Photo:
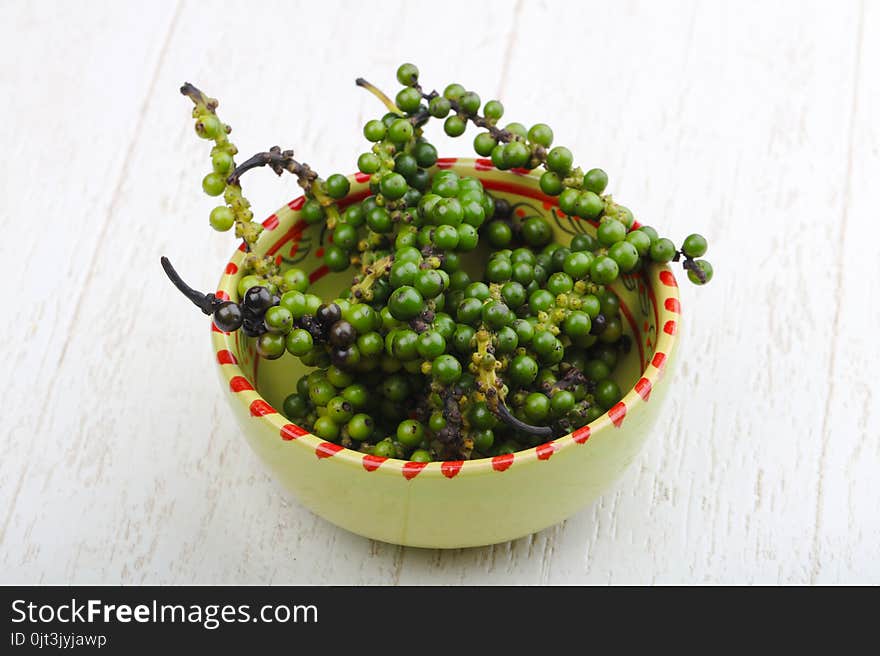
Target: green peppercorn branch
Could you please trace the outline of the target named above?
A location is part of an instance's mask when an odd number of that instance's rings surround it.
[[[398,104],[409,110],[409,118],[414,126],[421,127],[431,118],[447,118],[444,127],[447,134],[452,137],[463,135],[467,121],[487,130],[476,137],[474,147],[478,154],[491,157],[493,164],[501,170],[520,167],[532,169],[542,165],[545,171],[540,180],[541,189],[549,195],[560,196],[560,207],[567,214],[589,219],[618,219],[629,229],[634,219],[628,209],[613,203],[611,196],[599,196],[607,184],[607,175],[599,169],[592,169],[585,173],[580,167],[572,168],[573,158],[570,149],[560,146],[550,149],[553,139],[553,130],[545,124],[537,124],[527,131],[520,123],[512,123],[502,129],[496,125],[503,114],[503,105],[495,99],[485,104],[483,116],[479,114],[480,98],[475,92],[467,91],[459,84],[449,84],[442,95],[435,90],[426,94],[419,83],[417,67],[411,66],[399,79],[404,88],[397,96]],[[655,262],[680,261],[694,284],[706,284],[711,277],[711,265],[704,261],[697,262],[693,253],[686,249],[669,249],[665,243],[656,250]],[[371,91],[395,114],[405,114],[382,91],[362,78],[358,78],[357,84]],[[420,105],[420,100],[428,101],[428,106]],[[513,148],[505,148],[504,144],[514,144]]]
[[[180,89],[182,94],[190,98],[194,104],[193,116],[196,120],[195,130],[200,137],[213,140],[215,144],[211,152],[213,170],[203,178],[203,190],[210,196],[223,196],[226,204],[214,208],[210,215],[210,223],[216,230],[224,232],[235,226],[235,237],[243,239],[249,252],[243,264],[245,271],[277,286],[281,282],[277,266],[271,257],[258,257],[251,251],[263,229],[260,224],[254,221],[250,203],[243,195],[241,189],[241,175],[257,167],[269,166],[279,177],[285,171],[295,175],[310,202],[305,213],[316,221],[326,218],[332,227],[339,213],[334,200],[348,194],[349,184],[345,177],[338,174],[324,181],[306,164],[297,162],[291,149],[283,151],[276,145],[267,152],[257,153],[236,167],[234,158],[239,149],[227,139],[232,127],[220,122],[216,112],[219,102],[187,82]]]
[[[209,97],[191,83],[186,83],[180,88],[181,93],[191,99],[194,104],[193,117],[196,121],[194,130],[202,138],[212,140],[215,144],[211,151],[212,171],[205,176],[202,183],[205,193],[211,196],[223,195],[227,205],[216,207],[211,213],[211,225],[216,229],[224,231],[236,226],[236,236],[243,239],[249,247],[255,243],[262,229],[258,223],[254,223],[249,201],[241,194],[241,190],[237,183],[227,184],[227,177],[235,168],[234,157],[239,151],[227,136],[231,133],[231,126],[222,123],[216,113],[219,102],[215,99]]]
[[[305,222],[326,227],[323,262],[333,272],[354,271],[336,298],[324,299],[311,292],[308,275],[297,267],[280,271],[272,259],[246,255],[237,300],[223,301],[193,290],[163,261],[171,281],[223,331],[237,331],[254,340],[258,355],[271,360],[290,354],[311,370],[294,384],[282,407],[284,415],[324,439],[377,456],[426,461],[494,456],[533,446],[595,420],[622,398],[613,370],[631,347],[631,338],[624,334],[619,301],[609,287],[623,274],[637,271],[651,262],[681,261],[691,281],[701,285],[712,279],[711,265],[701,259],[708,247],[703,236],[691,234],[679,248],[647,225],[633,230],[634,214],[604,193],[609,179],[603,170],[575,168],[570,150],[553,144],[553,131],[546,125],[498,124],[505,110],[499,101],[482,102],[477,94],[457,84],[426,93],[419,84],[417,67],[404,63],[396,73],[402,87],[393,100],[360,77],[356,83],[376,95],[388,112],[364,125],[363,133],[371,147],[358,157],[358,169],[369,176],[369,196],[340,210],[337,202],[349,193],[349,181],[339,173],[323,178],[277,146],[237,165],[220,156],[224,177],[212,176],[203,186],[208,193],[223,193],[229,204],[210,218],[215,229],[231,228],[250,245],[259,233],[241,193],[241,175],[268,165],[276,174],[293,173],[307,198],[300,215]],[[446,134],[460,137],[470,122],[482,130],[474,140],[474,149],[500,169],[543,167],[540,189],[558,199],[561,212],[597,223],[596,235],[578,234],[567,244],[554,242],[554,230],[545,216],[518,216],[508,201],[489,194],[478,179],[433,169],[439,154],[425,135],[425,127],[434,118],[443,120]],[[195,100],[196,131],[229,155],[228,128],[216,119],[216,102],[191,87],[185,93]]]

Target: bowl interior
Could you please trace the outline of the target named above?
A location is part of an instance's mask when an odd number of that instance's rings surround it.
[[[326,299],[337,297],[350,286],[353,270],[335,274],[328,271],[321,259],[329,235],[323,225],[306,225],[298,214],[304,200],[300,197],[281,208],[264,222],[265,229],[257,245],[256,252],[274,254],[283,269],[298,267],[309,273],[312,283],[310,291]],[[586,232],[595,235],[597,224],[560,213],[556,199],[545,195],[539,189],[536,175],[497,171],[484,160],[447,159],[438,161],[438,167],[455,170],[460,176],[476,176],[493,195],[510,201],[515,214],[522,219],[537,215],[551,219],[557,242],[567,246],[575,235]],[[613,376],[624,393],[632,389],[652,360],[658,336],[658,308],[654,292],[642,273],[622,275],[612,287],[620,302],[624,334],[630,337],[632,345],[628,353],[622,355]],[[272,362],[256,357],[255,340],[243,337],[238,331],[234,340],[230,340],[233,352],[244,374],[268,403],[280,412],[284,398],[295,390],[297,380],[310,369],[289,353]],[[367,175],[350,176],[351,192],[339,204],[343,207],[361,200],[369,194]],[[228,267],[220,288],[235,300],[237,283],[241,275],[236,262],[244,254],[238,251]],[[463,257],[463,267],[471,273],[479,273],[489,251],[482,245]]]

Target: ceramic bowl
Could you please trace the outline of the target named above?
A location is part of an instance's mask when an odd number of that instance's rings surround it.
[[[615,378],[626,394],[608,413],[571,434],[514,454],[476,460],[420,463],[374,457],[322,440],[287,419],[277,410],[306,368],[289,353],[275,361],[260,360],[255,356],[254,340],[213,330],[211,338],[221,386],[250,446],[273,476],[307,508],[329,521],[354,533],[390,543],[422,547],[451,548],[492,544],[523,536],[560,522],[603,493],[636,457],[651,430],[669,386],[681,324],[677,282],[668,266],[650,266],[644,273],[623,276],[612,288],[619,297],[625,333],[632,337],[633,346],[616,368]],[[309,272],[315,294],[331,299],[348,286],[352,273],[330,274],[320,260],[327,235],[321,226],[307,226],[298,215],[304,201],[300,196],[266,219],[256,252],[274,254],[283,267],[296,266]],[[541,215],[552,219],[557,240],[566,244],[579,232],[595,233],[595,224],[561,214],[555,199],[541,193],[536,173],[495,170],[488,159],[448,159],[439,160],[436,167],[479,178],[491,193],[509,200],[518,216]],[[243,249],[238,249],[228,262],[217,293],[236,299]],[[351,176],[351,190],[342,207],[368,196],[368,175]]]

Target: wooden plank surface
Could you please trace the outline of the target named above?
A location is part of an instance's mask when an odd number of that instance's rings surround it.
[[[842,2],[830,13],[825,3],[564,2],[412,3],[223,3],[213,12],[190,1],[149,3],[136,10],[112,3],[34,3],[18,0],[0,5],[0,50],[27,63],[0,74],[0,142],[5,145],[2,219],[12,320],[0,323],[8,381],[0,430],[0,581],[97,583],[650,583],[655,582],[880,583],[880,400],[872,385],[880,360],[874,337],[879,312],[880,240],[875,238],[880,170],[880,10],[876,3]],[[157,256],[168,253],[187,278],[210,285],[233,245],[206,226],[212,201],[198,190],[208,161],[176,88],[187,79],[221,98],[221,113],[243,151],[289,146],[320,171],[350,171],[363,145],[359,127],[380,108],[351,82],[360,74],[393,92],[395,66],[406,59],[419,63],[426,84],[440,87],[453,80],[504,102],[510,120],[548,122],[584,165],[607,169],[612,192],[642,220],[679,239],[695,228],[709,237],[716,278],[707,289],[683,288],[686,335],[675,387],[647,448],[612,491],[562,524],[519,541],[480,549],[446,551],[405,549],[352,536],[305,511],[264,472],[241,438],[215,386],[204,320],[182,308],[161,275]],[[249,181],[248,192],[262,215],[297,194],[293,181],[265,174]],[[437,138],[446,155],[470,154],[469,139]]]

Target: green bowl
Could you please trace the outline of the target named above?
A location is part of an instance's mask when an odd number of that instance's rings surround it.
[[[602,494],[635,458],[647,438],[668,389],[681,326],[677,283],[669,267],[654,265],[642,273],[624,275],[612,288],[619,298],[625,331],[634,343],[615,371],[616,382],[628,393],[610,411],[587,426],[545,444],[513,454],[475,460],[420,463],[374,457],[324,441],[286,419],[278,410],[306,368],[290,354],[272,362],[257,358],[253,340],[213,329],[212,340],[221,386],[249,444],[267,468],[306,507],[327,520],[356,534],[391,543],[420,547],[453,548],[492,544],[527,535],[562,521]],[[315,293],[326,298],[335,297],[350,284],[351,272],[331,274],[321,261],[326,234],[322,226],[308,226],[299,218],[304,199],[300,196],[268,218],[255,251],[275,255],[283,267],[296,266],[309,272]],[[557,240],[567,244],[576,233],[595,233],[595,224],[561,214],[556,199],[541,193],[535,173],[496,170],[488,159],[440,159],[436,167],[479,178],[490,192],[509,201],[519,216],[541,215],[552,219]],[[220,281],[218,294],[236,298],[243,248],[232,256]],[[368,175],[351,176],[351,192],[341,205],[359,201],[368,194]]]

